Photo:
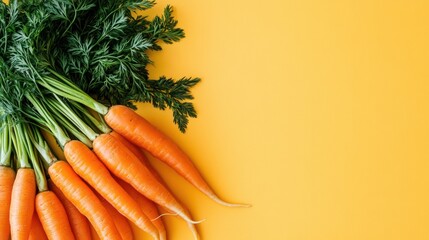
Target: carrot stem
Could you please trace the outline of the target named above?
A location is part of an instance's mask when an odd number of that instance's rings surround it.
[[[4,166],[9,167],[11,166],[11,159],[12,147],[11,132],[10,117],[7,117],[6,121],[4,122],[3,123],[2,129],[0,132],[0,137],[1,141],[0,148],[0,166]]]
[[[58,142],[61,147],[63,148],[64,146],[70,139],[66,134],[62,128],[60,127],[55,119],[47,109],[45,105],[34,96],[30,94],[26,94],[25,96],[33,105],[37,112],[41,115],[42,119],[39,119],[39,123],[41,123],[46,126],[53,135],[54,135]]]

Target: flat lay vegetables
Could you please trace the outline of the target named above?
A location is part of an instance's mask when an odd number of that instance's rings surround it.
[[[188,155],[170,138],[134,111],[138,102],[147,102],[160,109],[171,109],[174,122],[181,132],[185,133],[190,119],[196,117],[191,90],[201,79],[185,77],[177,80],[163,76],[158,79],[151,79],[146,67],[153,62],[149,58],[148,52],[162,50],[162,44],[170,44],[184,38],[184,31],[178,27],[171,6],[165,7],[164,13],[151,19],[143,14],[156,3],[151,0],[14,0],[7,3],[0,2],[0,200],[0,239],[92,239],[91,232],[92,227],[100,239],[133,239],[131,224],[144,231],[154,239],[167,239],[168,231],[161,218],[176,214],[187,223],[195,238],[200,239],[194,224],[202,222],[193,218],[189,210],[172,192],[146,158],[145,152],[165,163],[204,194],[221,205],[232,207],[246,207],[250,205],[227,202],[218,197],[197,169]],[[43,134],[51,135],[64,154],[65,159],[57,159]]]

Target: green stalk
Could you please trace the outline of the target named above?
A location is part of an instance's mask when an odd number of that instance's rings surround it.
[[[25,128],[24,137],[26,142],[27,150],[30,159],[35,173],[37,186],[39,191],[40,192],[49,190],[48,189],[48,188],[46,176],[44,170],[45,169],[40,166],[40,160],[38,156],[35,151],[35,147],[32,140],[32,133],[34,130],[27,124],[25,124]]]
[[[46,126],[53,135],[57,140],[61,148],[64,148],[65,144],[71,140],[66,134],[56,121],[54,117],[51,114],[46,108],[42,102],[34,96],[30,94],[26,93],[25,96],[32,104],[35,109],[40,115],[42,119],[34,119],[37,121],[42,125]]]
[[[43,162],[50,166],[51,165],[58,160],[54,155],[51,150],[48,144],[45,140],[39,130],[34,129],[33,134],[33,143],[40,155],[43,160]]]
[[[99,135],[90,127],[71,109],[69,105],[60,98],[56,96],[55,95],[56,99],[46,98],[46,103],[51,107],[64,114],[69,121],[75,126],[87,137],[92,141],[96,139]]]
[[[3,122],[3,126],[1,127],[0,136],[1,141],[0,148],[0,166],[12,167],[11,166],[11,160],[12,146],[11,133],[12,129],[10,123],[10,117],[7,117],[6,121]]]
[[[49,110],[53,115],[53,116],[59,124],[80,141],[86,145],[90,148],[92,148],[92,141],[84,134],[75,127],[75,125],[67,119],[61,111],[61,109],[59,109],[54,106],[56,104],[51,104],[47,101],[47,106]]]
[[[90,123],[94,125],[94,127],[95,127],[103,133],[108,133],[112,131],[112,130],[105,122],[103,118],[99,113],[99,117],[97,118],[93,116],[89,110],[83,107],[83,106],[76,102],[72,101],[70,101],[71,105],[71,107],[75,109],[75,112],[81,113],[80,117],[84,120],[84,122]]]
[[[17,159],[17,168],[32,168],[31,163],[30,165],[28,153],[26,147],[27,142],[26,144],[24,133],[25,131],[22,122],[17,122],[13,127],[12,141],[15,151]]]
[[[57,73],[53,70],[49,71],[57,78],[45,76],[36,82],[41,85],[55,94],[80,103],[86,106],[103,115],[107,114],[109,108],[95,100],[82,90],[63,76]]]

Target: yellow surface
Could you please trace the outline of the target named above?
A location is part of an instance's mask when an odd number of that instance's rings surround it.
[[[314,0],[234,1],[158,0],[157,12],[168,3],[174,6],[180,27],[185,29],[187,37],[179,43],[165,47],[164,51],[152,54],[155,63],[151,70],[153,78],[162,74],[173,77],[198,76],[204,80],[193,90],[199,118],[191,120],[187,134],[181,134],[171,122],[170,112],[161,112],[142,104],[139,112],[168,134],[186,150],[217,192],[227,200],[253,203],[251,209],[230,209],[213,203],[162,165],[156,164],[181,200],[188,206],[196,219],[207,219],[198,226],[203,240],[316,240],[355,239],[418,240],[429,239],[429,147],[429,86],[428,82],[429,2],[424,0],[360,1],[340,0],[318,1]],[[187,240],[193,238],[184,223],[174,217],[166,217],[171,240]]]

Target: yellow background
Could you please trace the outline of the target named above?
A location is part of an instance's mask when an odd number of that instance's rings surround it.
[[[188,206],[196,219],[207,219],[198,227],[203,240],[236,240],[365,239],[412,240],[429,239],[429,139],[429,86],[428,82],[429,4],[426,0],[355,1],[347,0],[318,1],[314,0],[233,1],[159,0],[153,13],[159,12],[167,4],[173,5],[180,27],[185,29],[187,37],[179,43],[164,47],[164,51],[151,54],[155,64],[150,70],[153,78],[162,74],[170,77],[199,76],[203,81],[193,89],[198,118],[192,119],[187,134],[181,134],[171,122],[171,113],[154,110],[148,105],[140,105],[139,112],[177,141],[188,153],[219,195],[228,200],[251,203],[254,207],[247,209],[232,209],[217,205],[201,194],[162,165],[154,162],[175,190],[176,195]],[[171,240],[193,239],[185,224],[175,217],[166,217]]]

